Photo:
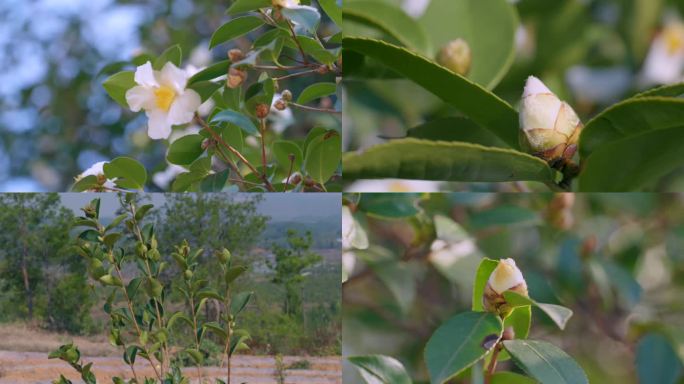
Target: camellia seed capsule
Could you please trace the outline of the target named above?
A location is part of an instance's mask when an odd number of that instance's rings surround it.
[[[562,101],[552,92],[536,77],[530,76],[526,82],[520,106],[520,131],[519,138],[521,147],[528,152],[549,162],[555,162],[559,160],[570,161],[576,152],[578,139],[583,126],[579,118],[573,109],[567,103]]]
[[[460,75],[464,76],[468,73],[471,66],[472,56],[470,48],[467,42],[460,38],[447,43],[441,50],[438,55],[437,60],[439,64]]]
[[[497,266],[491,274],[485,287],[483,297],[483,306],[487,311],[499,314],[504,317],[510,313],[511,309],[506,303],[503,293],[507,291],[512,291],[526,297],[528,296],[527,286],[521,271],[517,267],[515,261],[510,258],[500,260]]]

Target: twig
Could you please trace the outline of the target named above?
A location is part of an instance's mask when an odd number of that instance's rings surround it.
[[[264,173],[267,168],[267,163],[266,154],[265,143],[266,127],[266,123],[264,118],[261,118],[260,121],[261,144],[262,162],[262,164]]]
[[[492,355],[492,359],[491,359],[486,371],[484,381],[485,384],[490,384],[491,380],[491,378],[496,368],[498,355],[501,349],[501,347],[499,343],[497,343],[494,348],[494,351]]]
[[[274,81],[278,81],[290,78],[298,77],[303,76],[314,73],[318,73],[318,68],[314,68],[316,69],[312,69],[304,71],[293,73],[279,77],[274,77],[273,79]]]
[[[342,112],[333,109],[319,108],[307,106],[299,104],[292,102],[288,102],[288,105],[296,107],[302,109],[310,111],[321,112],[325,113],[338,114],[342,114]]]

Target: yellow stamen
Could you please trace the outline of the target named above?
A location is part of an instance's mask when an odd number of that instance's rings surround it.
[[[673,55],[675,54],[684,47],[684,26],[676,25],[672,25],[665,28],[663,32],[664,38],[666,43],[667,49],[669,55]]]
[[[155,98],[155,102],[158,108],[162,109],[164,111],[168,111],[176,96],[175,91],[169,87],[165,86],[162,86],[154,91]]]

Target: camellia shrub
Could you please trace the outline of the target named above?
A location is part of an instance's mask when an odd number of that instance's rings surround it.
[[[182,369],[187,361],[197,369],[194,378],[201,383],[209,382],[201,369],[207,360],[220,361],[225,368],[225,380],[216,379],[216,383],[230,384],[231,358],[235,352],[247,348],[248,333],[236,326],[237,319],[252,296],[252,292],[238,290],[234,281],[248,269],[244,266],[234,264],[230,253],[226,248],[216,252],[222,283],[213,287],[209,281],[198,277],[195,273],[202,249],[191,250],[186,241],[180,242],[170,256],[178,267],[174,270],[160,253],[153,224],[140,224],[154,206],[150,204],[138,206],[134,194],[121,195],[121,204],[127,211],[105,226],[99,220],[100,199],[96,199],[83,208],[84,216],[77,219],[74,225],[82,230],[78,235],[79,243],[75,249],[86,261],[89,277],[104,288],[108,295],[104,309],[109,318],[109,339],[111,344],[121,349],[124,363],[130,367],[132,379],[113,377],[115,384],[154,383],[174,384],[189,383],[189,379]],[[49,357],[64,360],[78,372],[85,383],[94,384],[97,380],[92,369],[93,362],[85,363],[77,346],[69,343],[50,353]],[[202,314],[209,299],[221,304],[219,313],[215,321],[210,321]],[[184,301],[183,309],[172,308],[167,299],[173,290],[179,293]],[[210,337],[221,346],[217,356],[210,356],[212,350],[207,342]],[[136,371],[136,367],[151,368],[153,375]],[[62,375],[55,383],[64,384],[72,382]],[[122,233],[117,230],[120,223],[124,223],[128,233]],[[135,364],[141,359],[146,360],[150,365]],[[190,334],[190,338],[181,337],[183,333]],[[169,279],[168,274],[175,270],[174,275]],[[132,275],[124,271],[135,271]]]
[[[219,191],[230,188],[247,191],[327,191],[339,183],[341,150],[340,124],[341,106],[337,85],[342,72],[340,51],[341,33],[337,26],[341,21],[341,11],[335,0],[317,1],[323,12],[314,6],[301,4],[299,0],[234,0],[227,12],[231,19],[218,28],[211,37],[210,48],[235,45],[236,39],[252,38],[249,49],[225,49],[225,59],[214,63],[203,69],[183,68],[183,53],[179,45],[171,46],[160,55],[141,54],[128,63],[114,63],[102,71],[109,72],[121,68],[132,68],[111,75],[103,85],[109,96],[126,109],[136,113],[144,113],[147,119],[147,134],[151,140],[168,140],[169,145],[166,157],[173,180],[170,191]],[[148,172],[142,164],[129,157],[120,157],[110,161],[97,163],[76,178],[73,191],[143,190],[148,183]],[[284,140],[273,122],[294,110],[323,115],[304,137]],[[312,79],[304,89],[295,91],[289,87],[302,78]]]
[[[370,104],[380,115],[409,121],[406,135],[392,134],[387,142],[378,144],[366,138],[352,146],[361,149],[343,155],[344,180],[350,182],[365,179],[408,179],[462,182],[538,182],[553,190],[604,191],[626,191],[658,188],[658,182],[681,167],[684,159],[680,154],[684,124],[684,84],[675,82],[640,92],[623,92],[626,98],[603,109],[581,114],[592,117],[581,121],[573,106],[554,93],[567,92],[561,85],[567,69],[585,57],[614,53],[605,46],[624,47],[625,57],[604,59],[633,65],[635,74],[645,55],[650,31],[656,31],[662,1],[651,2],[648,12],[634,14],[634,9],[621,5],[621,35],[604,33],[611,25],[591,25],[590,4],[580,2],[513,2],[505,0],[432,0],[423,14],[414,18],[388,2],[373,0],[351,0],[344,3],[345,21],[350,20],[350,28],[345,27],[343,46],[346,65],[345,83],[360,105]],[[516,53],[516,35],[536,45],[535,57],[512,69]],[[668,45],[675,59],[684,54],[681,33],[672,31]],[[524,11],[532,26],[520,24],[518,10]],[[365,119],[353,125],[350,131],[364,129]],[[550,87],[534,76],[554,80]],[[503,79],[506,95],[496,93]],[[517,110],[506,99],[520,104]],[[515,85],[515,96],[509,91]]]

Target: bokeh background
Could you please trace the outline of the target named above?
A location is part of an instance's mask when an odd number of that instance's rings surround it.
[[[562,99],[570,103],[584,122],[613,103],[646,89],[663,84],[677,83],[684,80],[684,0],[511,0],[519,16],[520,22],[513,40],[508,32],[503,32],[499,45],[506,46],[512,43],[515,51],[514,63],[492,91],[517,108],[526,78],[531,75],[539,77]],[[354,117],[345,121],[344,128],[345,151],[367,148],[392,138],[403,137],[408,129],[441,116],[452,116],[458,113],[430,93],[406,80],[383,80],[353,81],[346,79],[345,115]],[[406,191],[427,192],[443,190],[510,191],[521,189],[514,184],[451,183],[447,186],[432,182],[380,181],[359,181],[347,187],[349,191],[365,192],[380,191]],[[430,0],[376,0],[399,6],[408,14],[424,25],[432,25],[439,12],[432,9]],[[680,169],[661,180],[656,190],[679,191],[684,181],[684,170]],[[353,21],[345,21],[345,29],[355,34],[393,40]],[[433,27],[428,32],[447,34],[450,27],[442,16],[440,29]],[[452,27],[462,21],[454,14]]]
[[[515,194],[455,193],[451,194],[348,194],[346,198],[356,224],[343,223],[343,317],[343,355],[385,354],[400,359],[417,384],[429,382],[423,358],[425,344],[434,330],[450,317],[470,309],[474,276],[481,258],[513,258],[524,274],[532,299],[569,306],[575,313],[562,332],[542,313],[534,309],[530,338],[546,340],[560,347],[577,360],[587,373],[591,383],[681,383],[684,357],[684,252],[684,198],[674,194]],[[435,243],[434,219],[437,215],[453,221],[452,238],[445,249]],[[361,382],[354,367],[347,363],[344,368],[344,383]],[[509,361],[499,369],[514,369]]]
[[[96,162],[109,160],[120,155],[135,157],[145,165],[152,180],[151,190],[164,189],[173,177],[162,172],[168,167],[164,159],[167,144],[147,138],[145,116],[125,110],[108,97],[101,84],[111,72],[104,74],[100,72],[109,64],[129,60],[145,51],[157,55],[172,44],[180,44],[184,54],[183,66],[203,67],[218,60],[224,60],[227,49],[235,47],[247,49],[256,32],[208,51],[209,40],[213,32],[230,18],[224,13],[233,1],[225,0],[3,0],[0,7],[0,191],[66,191],[73,182],[73,178]],[[308,113],[288,111],[272,128],[288,137],[302,137],[315,123]],[[303,89],[311,80],[295,78],[289,85],[294,92]]]

